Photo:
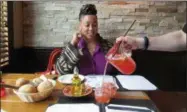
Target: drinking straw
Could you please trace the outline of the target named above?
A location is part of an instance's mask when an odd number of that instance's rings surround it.
[[[124,38],[126,36],[136,21],[135,19],[133,22],[126,32],[125,31]],[[122,42],[121,40],[117,45],[116,51],[114,52],[111,58],[115,55],[120,47],[120,46]]]

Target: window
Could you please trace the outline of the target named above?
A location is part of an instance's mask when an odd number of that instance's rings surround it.
[[[9,44],[8,40],[9,42],[8,38],[9,40],[8,36],[9,38],[8,31],[8,3],[5,1],[0,1],[0,68],[1,68],[9,64]]]

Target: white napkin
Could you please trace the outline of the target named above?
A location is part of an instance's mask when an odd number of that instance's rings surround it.
[[[118,75],[116,76],[123,88],[130,90],[156,90],[157,88],[157,87],[142,76],[136,75],[129,75],[131,76],[123,75]]]
[[[92,103],[88,103],[84,104],[85,103],[80,103],[78,104],[56,104],[51,106],[47,108],[46,112],[79,112],[77,111],[82,112],[99,112],[99,107],[96,105]]]
[[[86,80],[85,84],[86,84],[94,88],[97,86],[95,85],[101,84],[103,79],[103,75],[88,75],[84,77],[86,78]],[[115,78],[112,76],[106,75],[104,78],[104,80],[110,82],[114,82],[116,87],[119,88],[119,87],[116,82]]]

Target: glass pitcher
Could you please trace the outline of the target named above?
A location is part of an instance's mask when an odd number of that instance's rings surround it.
[[[131,54],[131,50],[130,52],[126,52],[129,50],[125,50],[124,44],[120,42],[121,43],[115,43],[114,45],[109,51],[106,55],[106,60],[111,64],[118,70],[123,74],[129,75],[133,73],[134,72],[136,68],[136,64],[134,60],[132,59]]]

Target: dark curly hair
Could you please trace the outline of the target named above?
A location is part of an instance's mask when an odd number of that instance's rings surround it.
[[[84,4],[80,10],[79,17],[79,21],[80,21],[82,16],[89,15],[97,15],[97,11],[96,8],[94,4],[85,4],[85,6]]]

